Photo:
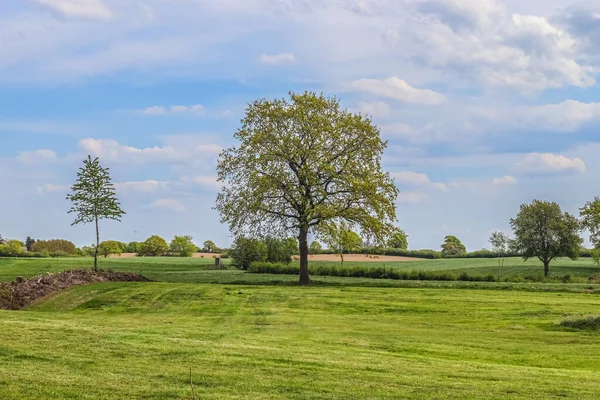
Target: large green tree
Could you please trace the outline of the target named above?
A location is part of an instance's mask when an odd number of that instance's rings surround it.
[[[461,255],[466,253],[466,247],[462,243],[456,236],[449,235],[445,237],[444,242],[441,247],[443,256],[452,256]]]
[[[394,249],[400,249],[404,250],[408,249],[408,236],[403,230],[398,228],[393,231],[388,240],[387,246]]]
[[[219,181],[225,183],[217,197],[216,206],[223,223],[227,223],[235,235],[287,237],[291,232],[299,240],[300,268],[299,282],[306,285],[310,282],[308,270],[308,233],[319,235],[333,219],[342,219],[359,227],[363,233],[373,235],[381,240],[393,227],[398,191],[391,176],[381,169],[381,156],[388,143],[380,138],[380,130],[368,117],[342,109],[339,100],[310,92],[300,94],[290,93],[288,98],[271,100],[261,99],[248,105],[241,127],[234,135],[240,144],[221,153],[217,168]]]
[[[169,247],[165,239],[157,235],[152,235],[143,242],[139,243],[137,247],[138,251],[138,255],[142,256],[146,256],[155,257],[164,255],[169,249]]]
[[[83,161],[83,165],[77,174],[77,181],[71,188],[72,193],[67,195],[67,199],[73,203],[69,213],[75,213],[76,217],[72,225],[81,223],[85,224],[95,222],[96,240],[96,249],[94,255],[94,270],[98,271],[97,260],[100,240],[99,225],[99,220],[108,219],[119,221],[125,213],[121,208],[115,193],[115,190],[110,178],[109,169],[101,166],[98,157],[93,159],[88,155],[87,159]]]
[[[219,251],[218,247],[217,246],[214,242],[210,240],[206,240],[203,244],[202,251],[204,252],[211,253],[215,253]]]
[[[600,248],[600,197],[595,197],[593,201],[588,201],[580,210],[581,223],[583,228],[587,229],[590,233],[590,240],[595,248]]]
[[[559,205],[554,202],[535,200],[530,204],[521,204],[519,214],[510,221],[515,236],[514,243],[515,250],[522,254],[525,260],[536,257],[544,264],[544,276],[549,276],[549,263],[557,257],[568,257],[572,259],[577,259],[583,241],[579,234],[581,229],[579,221],[572,215],[562,211]]]
[[[104,241],[100,243],[98,249],[99,249],[99,253],[105,257],[105,258],[112,254],[121,255],[123,251],[121,246],[120,246],[119,242],[112,240],[108,240],[110,241]]]
[[[193,242],[193,238],[187,234],[183,236],[175,236],[171,242],[169,246],[169,252],[177,255],[181,257],[190,257],[199,249]]]
[[[262,241],[254,238],[250,238],[239,236],[234,241],[231,251],[232,264],[244,270],[247,270],[253,262],[267,261],[268,249],[266,244]]]

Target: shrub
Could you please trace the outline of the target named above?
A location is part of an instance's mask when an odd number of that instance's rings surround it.
[[[273,263],[290,263],[292,259],[291,256],[297,253],[298,247],[297,242],[293,239],[286,239],[268,238],[264,241],[267,251],[266,261]]]
[[[59,251],[64,253],[71,254],[75,254],[77,249],[75,245],[71,242],[66,240],[60,239],[54,239],[50,240],[39,240],[32,245],[32,251],[37,252],[45,253],[43,252],[51,253]]]

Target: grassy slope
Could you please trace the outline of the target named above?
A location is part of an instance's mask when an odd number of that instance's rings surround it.
[[[141,272],[152,279],[159,281],[178,282],[204,282],[203,278],[197,275],[214,265],[213,259],[192,258],[156,257],[158,258],[116,258],[100,259],[101,268],[112,268],[116,270],[135,272]],[[372,267],[383,266],[396,268],[404,270],[443,271],[451,271],[456,274],[464,271],[472,275],[498,274],[498,259],[442,259],[440,260],[423,260],[407,262],[348,262],[343,265],[350,267],[357,266]],[[0,258],[0,280],[11,280],[19,276],[28,277],[38,275],[50,271],[61,271],[69,268],[84,267],[90,267],[92,262],[90,258],[56,259],[26,259]],[[569,274],[586,277],[600,273],[600,269],[588,258],[583,258],[578,260],[560,259],[551,264],[551,271],[553,275],[561,276]],[[505,259],[504,276],[543,275],[543,269],[540,262],[536,260],[530,260],[525,262],[520,258]],[[311,265],[340,265],[336,262],[317,261],[312,261]],[[223,260],[226,264],[230,260]]]
[[[597,295],[459,290],[362,288],[237,286],[162,283],[106,284],[78,287],[58,294],[24,312],[0,312],[0,398],[48,399],[53,398],[101,399],[134,398],[191,399],[188,381],[189,366],[193,368],[199,398],[224,399],[315,399],[404,398],[485,399],[493,398],[546,399],[551,398],[596,399],[600,385],[600,337],[597,333],[575,332],[556,327],[566,313],[596,313],[600,306],[600,299]]]

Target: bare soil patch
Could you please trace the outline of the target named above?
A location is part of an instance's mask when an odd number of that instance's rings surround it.
[[[75,269],[53,274],[48,274],[25,280],[20,279],[10,282],[0,282],[0,309],[11,310],[17,310],[31,304],[35,301],[52,293],[74,286],[83,285],[100,282],[144,282],[150,280],[139,274],[124,272],[102,271],[95,272],[91,270],[79,269]]]

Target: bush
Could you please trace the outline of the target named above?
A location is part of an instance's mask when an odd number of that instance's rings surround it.
[[[73,255],[76,254],[77,249],[75,245],[71,242],[66,240],[60,239],[54,239],[50,240],[39,240],[32,245],[32,250],[35,252],[48,253],[61,252]]]
[[[241,236],[235,239],[233,246],[231,250],[232,265],[242,269],[247,270],[253,262],[266,261],[268,252],[267,246],[261,241],[257,239],[248,238]]]
[[[268,238],[264,241],[267,251],[266,261],[273,263],[291,263],[292,257],[298,251],[298,245],[295,239],[286,239]]]

